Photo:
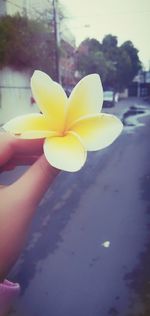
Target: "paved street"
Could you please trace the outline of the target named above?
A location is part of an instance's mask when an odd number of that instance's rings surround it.
[[[87,162],[84,168],[78,173],[61,173],[52,188],[47,193],[39,207],[31,228],[26,246],[18,262],[11,273],[10,278],[21,283],[22,293],[13,310],[11,316],[126,316],[150,316],[150,310],[150,169],[150,148],[149,144],[150,134],[150,104],[146,104],[141,100],[131,99],[127,101],[121,101],[112,109],[103,110],[104,112],[113,113],[121,117],[125,125],[123,133],[114,144],[102,151],[89,153]],[[18,167],[14,172],[1,174],[0,181],[4,183],[8,183],[15,179],[23,170]],[[106,241],[110,241],[109,248],[102,245]]]

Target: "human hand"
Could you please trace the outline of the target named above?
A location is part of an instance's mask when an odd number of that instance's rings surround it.
[[[59,171],[50,165],[43,154],[43,140],[39,139],[33,140],[22,140],[9,134],[1,132],[0,135],[0,170],[1,172],[12,169],[17,165],[33,165],[16,181],[7,187],[1,186],[0,193],[0,271],[0,281],[2,281],[7,275],[12,266],[17,259],[23,246],[28,228],[34,214],[37,206],[44,194],[55,178]]]
[[[8,133],[4,132],[0,132],[0,172],[12,170],[14,168],[18,165],[30,165],[38,159],[43,153],[43,139],[29,140],[23,140]]]

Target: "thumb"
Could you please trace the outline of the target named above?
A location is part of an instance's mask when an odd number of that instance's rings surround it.
[[[43,155],[14,183],[10,185],[10,189],[12,188],[14,194],[16,191],[16,195],[22,204],[25,203],[25,205],[30,205],[35,208],[42,198],[44,194],[48,188],[52,183],[57,175],[60,171],[49,164],[44,155]]]
[[[0,136],[0,165],[3,165],[5,163],[13,156],[14,150],[13,146],[14,142],[14,137],[11,136],[7,133],[2,133],[1,131]]]

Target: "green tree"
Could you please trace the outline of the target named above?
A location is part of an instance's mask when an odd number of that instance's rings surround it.
[[[118,42],[117,37],[110,34],[107,35],[103,38],[101,47],[103,52],[104,52],[106,58],[111,61],[115,62],[117,61],[118,49]]]
[[[133,78],[138,72],[141,68],[142,67],[141,62],[138,55],[138,49],[136,49],[131,41],[127,41],[123,43],[120,47],[121,50],[125,52],[129,56],[132,68],[130,71],[130,77],[132,81]]]
[[[118,82],[117,74],[117,70],[118,52],[118,42],[117,37],[110,34],[108,34],[103,38],[101,48],[109,66],[108,73],[104,83],[105,86],[108,87],[114,88],[114,90],[117,90],[117,80]]]
[[[51,74],[53,73],[53,37],[48,27],[41,22],[38,22],[34,20],[30,20],[26,17],[18,15],[13,16],[7,16],[1,17],[0,22],[0,67],[8,66],[8,65],[16,69],[20,69],[29,68],[33,69],[37,68],[42,70],[47,71]]]
[[[113,65],[106,59],[104,54],[101,48],[101,44],[95,39],[91,39],[87,38],[86,40],[82,42],[78,49],[77,60],[77,67],[83,77],[84,76],[93,73],[98,73],[101,77],[103,82],[105,82],[109,72],[113,67]]]
[[[138,72],[141,67],[141,63],[138,56],[138,51],[130,40],[124,43],[119,47],[117,37],[109,34],[104,37],[101,43],[94,39],[87,39],[80,44],[78,51],[77,66],[82,76],[90,73],[97,72],[101,76],[104,88],[112,88],[115,90],[121,90],[129,86],[134,77]]]

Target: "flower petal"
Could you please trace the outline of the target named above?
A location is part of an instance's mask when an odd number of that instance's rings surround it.
[[[14,134],[18,134],[22,133],[26,131],[39,130],[48,130],[49,128],[49,126],[45,118],[42,114],[36,113],[32,113],[34,114],[29,114],[16,117],[17,118],[12,119],[6,123],[3,127],[5,130]]]
[[[31,79],[31,86],[33,94],[34,97],[40,109],[45,116],[49,123],[50,129],[51,130],[62,130],[64,126],[64,123],[66,108],[67,101],[68,99],[63,89],[58,83],[53,81],[48,75],[41,71],[36,70],[38,71],[35,71]]]
[[[103,91],[101,82],[100,78],[98,74],[92,74],[85,77],[81,80],[78,83],[73,90],[68,100],[68,111],[67,115],[66,128],[70,128],[69,127],[72,123],[73,122],[81,117],[86,115],[99,113],[101,111],[103,99]]]
[[[20,136],[20,138],[25,139],[37,139],[51,137],[53,136],[57,136],[57,133],[53,131],[43,130],[39,130],[41,131],[34,130],[36,131],[29,131],[23,132]]]
[[[98,150],[104,148],[108,146],[118,137],[122,130],[123,126],[121,121],[116,117],[112,115],[106,114],[100,114],[98,115],[88,116],[88,117],[78,120],[71,128],[71,130],[77,133],[81,138],[83,144],[87,150],[92,151]]]
[[[62,137],[56,137],[48,138],[45,140],[44,147],[44,151],[46,158],[52,166],[53,166],[59,169],[72,172],[78,171],[84,164],[85,163],[87,154],[84,148],[76,136],[70,133]]]

